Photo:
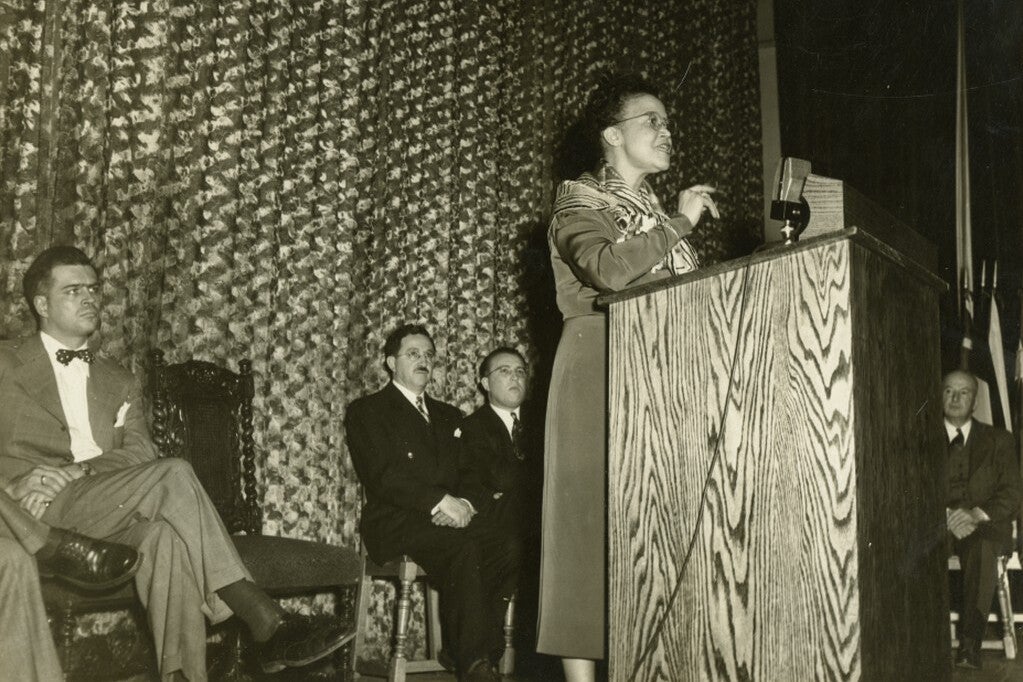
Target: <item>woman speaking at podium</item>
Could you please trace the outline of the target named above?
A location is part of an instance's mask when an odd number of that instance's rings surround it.
[[[538,651],[562,657],[566,680],[583,682],[595,679],[595,660],[604,658],[606,627],[606,499],[607,417],[606,316],[593,304],[600,294],[695,270],[699,265],[697,254],[686,239],[706,211],[718,218],[710,185],[696,185],[678,193],[675,214],[665,212],[645,178],[670,167],[673,148],[670,119],[653,86],[637,75],[621,74],[606,78],[591,95],[584,110],[582,130],[588,144],[599,145],[600,160],[596,168],[559,186],[548,235],[558,303],[564,322],[552,372],[547,414]]]

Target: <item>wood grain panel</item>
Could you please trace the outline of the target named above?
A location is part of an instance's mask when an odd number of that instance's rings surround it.
[[[860,554],[861,645],[864,680],[947,680],[951,653],[948,632],[947,564],[944,544],[945,532],[946,460],[940,408],[940,356],[936,333],[926,331],[938,329],[937,292],[917,285],[905,270],[886,266],[867,249],[855,245],[852,252],[854,351],[857,362],[855,408],[857,415],[870,414],[870,418],[856,421]],[[911,623],[892,615],[892,610],[912,613]]]
[[[855,460],[852,447],[851,334],[849,319],[848,242],[839,242],[720,275],[613,306],[611,317],[610,414],[611,672],[614,680],[859,679],[856,573]],[[664,616],[695,526],[707,467],[711,470],[694,550],[675,601]],[[713,459],[720,432],[720,457]]]

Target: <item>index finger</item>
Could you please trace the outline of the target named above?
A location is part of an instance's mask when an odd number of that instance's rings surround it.
[[[720,218],[720,214],[715,202],[708,197],[706,200],[706,205],[711,214],[713,218],[718,219]]]
[[[689,191],[708,194],[717,192],[716,188],[710,185],[698,184],[688,188],[688,192]]]

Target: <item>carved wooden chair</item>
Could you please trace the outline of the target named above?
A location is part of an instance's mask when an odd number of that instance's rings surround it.
[[[220,514],[255,582],[276,598],[335,592],[339,602],[346,597],[354,603],[362,574],[362,557],[358,551],[318,542],[261,535],[262,517],[258,502],[251,407],[254,390],[250,362],[241,360],[239,374],[204,361],[192,360],[167,367],[162,351],[153,351],[153,371],[150,384],[152,403],[152,433],[162,456],[178,456],[189,461]],[[66,672],[70,668],[71,643],[76,614],[122,609],[138,605],[134,584],[130,583],[108,594],[84,594],[49,581],[44,586],[44,598],[51,613],[58,614],[55,628]],[[239,628],[230,633],[230,659],[226,668],[217,672],[221,679],[236,675],[238,666]]]
[[[152,391],[153,437],[163,456],[178,456],[189,461],[232,535],[238,552],[257,583],[272,596],[285,597],[334,592],[339,602],[347,596],[354,602],[361,578],[362,557],[357,550],[312,541],[261,535],[262,515],[258,502],[252,420],[253,378],[249,360],[241,360],[238,374],[204,361],[192,360],[173,365],[165,365],[162,350],[153,352],[153,380]]]

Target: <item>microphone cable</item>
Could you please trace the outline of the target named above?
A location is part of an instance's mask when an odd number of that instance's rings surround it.
[[[722,433],[729,410],[734,382],[734,376],[743,337],[741,330],[748,301],[748,284],[754,255],[763,249],[777,244],[765,243],[755,249],[747,257],[747,261],[744,267],[738,322],[739,326],[735,347],[730,362],[729,378],[725,396],[724,406],[719,417],[720,422],[714,443],[712,456],[707,468],[701,492],[698,511],[682,563],[678,571],[676,584],[668,598],[663,612],[634,665],[628,680],[635,681],[641,668],[657,643],[679,593],[702,523],[709,485],[715,468],[720,458]]]

